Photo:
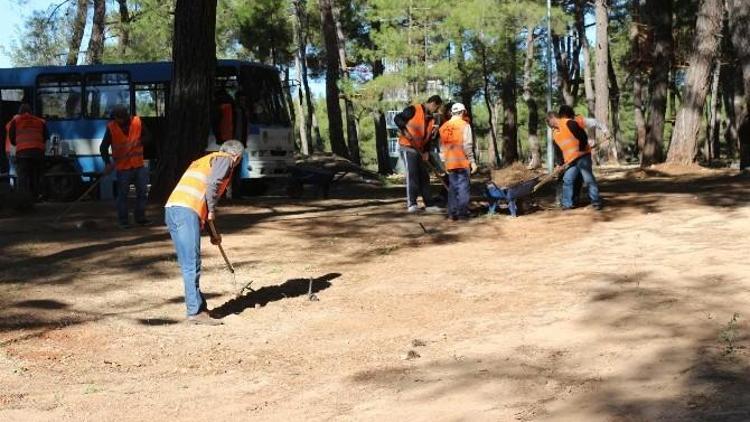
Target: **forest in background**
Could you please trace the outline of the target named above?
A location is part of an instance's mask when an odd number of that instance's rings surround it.
[[[277,66],[287,87],[300,153],[327,150],[387,174],[391,172],[384,114],[436,93],[466,104],[474,123],[481,160],[489,166],[503,166],[520,160],[532,167],[541,166],[544,159],[547,68],[553,69],[553,110],[563,103],[574,106],[578,112],[607,122],[616,139],[599,153],[600,162],[636,162],[647,165],[663,162],[686,164],[694,162],[728,164],[740,155],[740,123],[745,119],[750,85],[750,3],[740,0],[554,0],[548,32],[546,1],[467,0],[458,4],[432,0],[259,0],[255,1],[227,0],[193,2],[213,4],[196,12],[196,6],[180,0],[64,0],[32,13],[19,30],[18,38],[3,47],[15,66],[112,63],[169,60],[174,56],[175,19],[190,18],[193,26],[207,21],[215,34],[215,57],[247,59]],[[314,95],[312,87],[325,83],[325,95]]]

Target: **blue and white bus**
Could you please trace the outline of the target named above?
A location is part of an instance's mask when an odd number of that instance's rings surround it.
[[[23,102],[29,103],[37,116],[44,118],[47,122],[50,138],[47,143],[48,170],[45,177],[52,199],[71,199],[80,193],[80,184],[91,177],[95,177],[103,171],[104,163],[99,154],[99,146],[112,110],[115,106],[124,105],[134,114],[139,115],[153,140],[145,146],[145,157],[154,169],[153,160],[158,160],[159,142],[166,137],[166,117],[169,113],[168,94],[172,72],[171,62],[70,66],[53,66],[0,69],[0,122],[3,127],[17,112],[19,105]],[[294,140],[288,107],[278,72],[275,68],[261,64],[234,60],[219,60],[215,85],[216,89],[223,89],[233,97],[241,90],[246,96],[246,133],[242,141],[247,146],[240,173],[243,184],[252,185],[261,179],[287,176],[287,166],[294,163]],[[102,194],[104,198],[111,196],[112,183],[103,183]],[[219,150],[212,133],[208,141],[208,151]]]

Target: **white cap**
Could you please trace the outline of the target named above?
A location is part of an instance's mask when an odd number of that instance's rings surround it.
[[[451,114],[457,114],[466,111],[466,110],[465,106],[461,103],[454,103],[451,108]]]

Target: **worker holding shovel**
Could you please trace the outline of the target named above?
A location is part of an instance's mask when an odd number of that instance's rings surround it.
[[[241,160],[244,146],[237,140],[228,140],[222,144],[219,152],[210,153],[203,157],[192,162],[171,194],[165,206],[165,220],[175,247],[183,278],[188,322],[206,325],[221,325],[220,321],[214,319],[209,315],[206,301],[200,290],[201,261],[200,256],[200,230],[207,221],[211,227],[215,218],[216,204],[232,179],[233,170]],[[221,236],[214,230],[210,230],[211,244],[221,245]]]

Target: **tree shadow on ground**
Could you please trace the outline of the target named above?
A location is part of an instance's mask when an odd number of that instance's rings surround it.
[[[231,299],[225,303],[211,311],[212,315],[216,318],[223,318],[231,314],[239,314],[249,308],[253,308],[257,305],[262,307],[271,302],[307,295],[309,293],[316,293],[326,289],[332,285],[330,281],[340,277],[341,273],[332,273],[313,279],[295,279],[289,280],[279,285],[269,286],[264,286],[257,290],[252,290],[242,296]]]

